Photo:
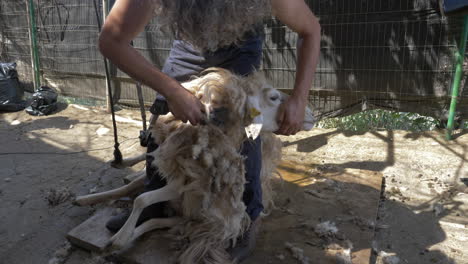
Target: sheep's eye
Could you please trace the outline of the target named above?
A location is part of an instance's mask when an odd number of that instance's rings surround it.
[[[221,104],[220,100],[214,99],[212,99],[211,102],[212,105],[221,105]]]
[[[275,95],[271,95],[270,98],[271,101],[275,101],[279,99],[280,95],[279,97],[279,94],[273,94]]]

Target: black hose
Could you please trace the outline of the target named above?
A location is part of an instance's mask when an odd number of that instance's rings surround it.
[[[123,159],[121,151],[119,149],[120,144],[119,144],[118,140],[117,127],[115,117],[115,113],[113,100],[111,84],[108,64],[107,60],[104,56],[103,58],[105,69],[106,78],[108,89],[108,93],[111,111],[113,127],[114,139],[114,161],[110,164],[115,165],[121,164]],[[101,25],[100,18],[97,5],[96,0],[93,1],[96,15],[96,16],[98,27],[99,32],[101,32]]]

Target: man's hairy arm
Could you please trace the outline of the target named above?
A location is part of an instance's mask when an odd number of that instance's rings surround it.
[[[272,0],[273,12],[275,16],[292,30],[297,33],[299,37],[299,41],[297,53],[298,57],[296,69],[296,75],[294,89],[290,97],[282,106],[278,115],[278,120],[280,123],[280,128],[277,133],[285,135],[289,135],[297,133],[301,128],[304,118],[306,105],[307,105],[309,90],[313,81],[319,58],[320,48],[320,25],[318,20],[303,0]]]
[[[168,101],[170,109],[176,118],[180,119],[184,122],[188,120],[193,124],[197,124],[202,119],[201,108],[201,103],[192,95],[188,92],[175,80],[163,73],[142,56],[139,52],[130,45],[131,41],[139,34],[154,16],[154,1],[150,0],[117,0],[108,17],[106,20],[99,38],[99,48],[102,54],[123,71],[133,78],[140,81],[164,96]]]

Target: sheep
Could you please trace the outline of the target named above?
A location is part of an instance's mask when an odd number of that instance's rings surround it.
[[[253,123],[263,122],[262,139],[263,165],[261,173],[262,184],[264,189],[264,205],[268,208],[272,203],[269,179],[281,157],[281,142],[271,133],[277,130],[276,113],[285,96],[267,84],[262,76],[257,73],[248,77],[241,77],[219,68],[208,69],[204,76],[183,84],[185,88],[198,97],[205,107],[207,119],[212,111],[221,107],[227,107],[229,115],[222,125],[215,125],[209,122],[204,125],[194,126],[178,121],[170,114],[161,116],[152,130],[153,139],[160,147],[149,155],[155,157],[151,165],[156,167],[168,183],[165,187],[139,195],[134,201],[133,209],[126,223],[109,241],[114,248],[121,248],[144,233],[157,228],[170,227],[180,232],[181,237],[189,241],[183,248],[178,261],[183,264],[190,263],[232,263],[225,249],[228,243],[235,243],[235,239],[244,233],[250,222],[242,198],[245,181],[244,159],[239,150],[246,139],[245,127]],[[141,175],[127,186],[99,194],[78,197],[76,201],[79,205],[94,204],[109,199],[115,199],[126,194],[137,191],[143,185],[144,175]],[[152,219],[135,228],[137,220],[143,209],[151,204],[168,200],[177,213],[177,217],[161,219]],[[303,130],[310,130],[313,125],[311,110],[307,109]]]

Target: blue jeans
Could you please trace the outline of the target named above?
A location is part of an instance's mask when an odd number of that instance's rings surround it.
[[[187,43],[175,40],[170,54],[163,68],[163,72],[181,82],[187,81],[192,75],[197,75],[204,70],[210,67],[219,67],[227,69],[239,75],[248,75],[259,68],[261,60],[263,37],[259,35],[251,35],[240,45],[220,49],[215,52],[205,53],[197,51],[194,47]],[[262,165],[261,152],[261,140],[259,136],[255,141],[247,141],[243,143],[241,154],[245,156],[246,182],[243,196],[243,200],[247,208],[246,210],[252,221],[255,220],[263,210],[260,174]],[[166,185],[166,181],[160,175],[157,168],[151,165],[153,157],[147,157],[146,165],[147,179],[145,183],[145,191],[155,190]],[[150,137],[147,153],[157,150],[157,146]],[[159,203],[151,206],[151,210],[162,211],[165,205],[164,203]]]

